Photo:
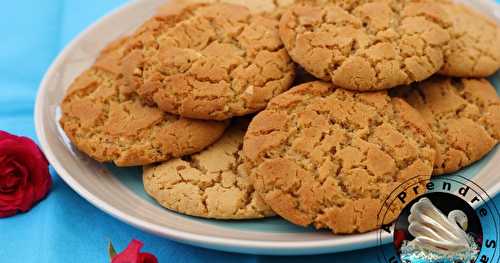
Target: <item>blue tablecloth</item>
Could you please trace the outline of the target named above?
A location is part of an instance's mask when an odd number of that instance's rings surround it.
[[[54,183],[52,191],[46,199],[28,213],[5,219],[0,219],[0,263],[23,262],[28,263],[87,262],[107,262],[107,244],[111,239],[119,250],[123,249],[133,237],[145,242],[145,250],[156,254],[161,262],[301,262],[306,260],[312,262],[375,262],[376,250],[372,249],[329,255],[310,257],[266,257],[225,253],[188,246],[142,232],[115,219],[95,208],[73,191],[52,171]],[[17,0],[15,1],[2,1],[0,12],[0,129],[16,134],[35,138],[33,119],[33,107],[39,83],[50,63],[67,43],[88,25],[110,10],[126,2],[125,0]],[[494,200],[500,207],[500,196]]]

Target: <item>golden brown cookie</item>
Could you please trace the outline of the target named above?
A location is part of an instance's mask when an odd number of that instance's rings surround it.
[[[494,74],[500,67],[500,28],[496,22],[464,5],[448,3],[450,4],[442,4],[443,9],[447,12],[454,25],[450,28],[451,36],[451,40],[445,51],[445,63],[440,73],[444,75],[459,77],[484,77]]]
[[[244,6],[248,8],[251,12],[258,13],[272,13],[277,10],[285,8],[295,3],[298,0],[233,0],[170,0],[164,5],[160,7],[157,11],[156,15],[161,16],[165,16],[179,13],[186,7],[192,4],[201,3],[222,3],[238,5]]]
[[[205,121],[187,119],[165,113],[154,107],[144,106],[135,92],[123,85],[117,62],[127,40],[123,39],[109,45],[103,52],[92,67],[77,77],[71,85],[61,105],[62,113],[60,124],[75,146],[99,162],[113,162],[119,166],[126,166],[143,165],[178,157],[196,152],[201,150],[215,141],[222,135],[227,124],[223,122]]]
[[[194,216],[221,219],[250,219],[266,217],[274,215],[272,211],[262,200],[255,191],[245,171],[241,154],[241,150],[243,143],[243,138],[248,125],[247,121],[237,121],[230,127],[219,141],[202,152],[186,157],[171,160],[159,165],[144,167],[143,181],[146,192],[159,202],[163,206],[174,211]]]
[[[454,79],[443,77],[434,77],[419,84],[414,87],[396,91],[405,98],[407,102],[417,109],[430,126],[437,141],[437,156],[434,171],[435,175],[455,172],[479,160],[492,150],[500,139],[500,101],[494,88],[486,79]]]
[[[152,18],[142,29],[143,33],[136,36],[131,44],[123,61],[123,71],[127,84],[135,89],[148,104],[155,104],[164,111],[191,118],[221,120],[252,113],[264,108],[270,99],[286,90],[291,86],[294,76],[294,64],[290,59],[278,35],[278,23],[275,19],[253,14],[246,7],[227,4],[201,4],[188,6],[181,14]]]
[[[379,221],[378,212],[382,210],[384,202],[399,185],[406,186],[417,181],[416,176],[425,181],[431,177],[436,152],[432,146],[434,142],[429,127],[417,112],[401,99],[389,97],[385,92],[375,92],[361,93],[344,90],[323,82],[311,82],[296,87],[273,99],[265,110],[261,112],[252,120],[245,137],[243,151],[250,175],[256,189],[267,204],[278,214],[293,223],[304,226],[312,224],[318,228],[328,228],[338,234],[361,233],[376,229],[383,220]],[[399,213],[402,205],[394,206],[383,222],[391,222]]]
[[[289,9],[282,17],[280,23],[280,35],[292,59],[319,79],[330,81],[343,88],[352,90],[363,91],[383,90],[425,79],[437,72],[443,66],[443,46],[449,42],[448,28],[450,24],[445,13],[436,3],[409,1],[343,1],[347,4],[333,4],[339,1],[332,1],[318,5],[297,5]]]

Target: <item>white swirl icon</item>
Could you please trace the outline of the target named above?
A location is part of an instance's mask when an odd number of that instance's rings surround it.
[[[415,238],[412,242],[415,246],[424,247],[436,251],[440,251],[444,253],[449,252],[457,252],[470,249],[470,245],[467,240],[467,235],[468,219],[466,214],[460,210],[455,210],[450,212],[447,217],[437,208],[436,208],[428,198],[422,198],[412,206],[410,215],[408,219],[410,224],[408,230]]]
[[[460,210],[453,210],[447,216],[432,203],[430,199],[423,197],[411,207],[408,219],[409,224],[408,231],[414,238],[413,240],[404,242],[400,252],[403,259],[413,259],[409,262],[421,262],[415,259],[426,259],[431,262],[438,259],[444,262],[469,262],[477,256],[479,249],[473,237],[467,234],[468,220],[467,214]]]

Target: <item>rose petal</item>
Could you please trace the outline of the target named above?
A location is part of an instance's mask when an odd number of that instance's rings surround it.
[[[26,212],[32,208],[34,204],[38,201],[35,197],[35,193],[34,188],[32,185],[26,185],[28,186],[21,191],[18,191],[23,193],[22,202],[20,202],[19,207],[18,206],[20,212]]]
[[[13,160],[13,159],[17,160],[22,161],[28,164],[31,164],[33,160],[29,158],[33,156],[32,151],[33,153],[32,147],[31,147],[27,145],[23,144],[11,139],[6,139],[4,140],[0,140],[0,151],[1,155],[6,157],[8,161],[9,160]]]
[[[7,194],[0,194],[0,211],[7,212],[15,211],[16,213],[20,211],[24,212],[28,210],[32,207],[33,203],[33,193],[32,189],[28,189],[18,188],[15,192]]]
[[[52,183],[50,175],[48,168],[48,162],[44,155],[35,143],[31,139],[24,137],[19,137],[19,139],[26,146],[26,150],[30,149],[31,162],[21,164],[28,167],[31,173],[30,179],[32,180],[32,185],[36,185],[35,192],[35,197],[36,201],[42,199],[47,193],[51,187]]]
[[[22,178],[14,173],[13,172],[9,172],[7,173],[3,173],[5,174],[0,173],[0,192],[5,193],[7,193],[14,192],[17,188],[22,180]]]
[[[7,158],[9,157],[2,155],[0,152],[0,177],[2,174],[6,174],[12,172],[12,169],[14,169],[10,164],[10,159],[12,158]]]
[[[18,209],[23,200],[24,192],[22,191],[17,191],[13,194],[7,195],[0,195],[0,214],[7,215],[12,215],[18,213],[19,209]]]
[[[10,163],[11,167],[14,169],[17,174],[21,179],[21,186],[24,186],[30,183],[31,183],[30,173],[29,172],[28,167],[22,165],[22,164],[15,160],[12,160]]]
[[[9,217],[14,215],[17,214],[17,210],[8,210],[4,211],[0,210],[0,218],[5,217]]]
[[[22,183],[23,179],[17,170],[17,165],[13,162],[7,158],[3,158],[0,164],[0,193],[4,193],[6,194],[10,193],[15,192]]]
[[[132,240],[132,241],[124,251],[118,254],[112,258],[112,263],[140,263],[139,258],[139,252],[142,247],[143,247],[143,243],[137,240]]]
[[[14,138],[18,136],[15,136],[6,132],[2,131],[0,131],[0,140],[8,139],[10,138]]]
[[[19,206],[19,204],[23,202],[25,193],[24,189],[18,189],[14,192],[10,193],[0,193],[0,209],[2,209],[2,207],[9,206],[15,207]]]
[[[142,263],[158,263],[157,257],[150,253],[141,253],[139,262]]]

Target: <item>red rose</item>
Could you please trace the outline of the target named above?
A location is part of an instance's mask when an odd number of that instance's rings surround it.
[[[52,183],[48,167],[48,162],[43,154],[36,144],[31,139],[24,137],[20,137],[1,131],[0,132],[0,218],[14,215],[20,212],[27,212],[33,205],[46,196],[50,188]]]
[[[110,263],[158,263],[158,262],[157,258],[153,255],[149,253],[141,253],[140,251],[143,246],[143,243],[137,240],[132,240],[132,241],[124,251],[112,257],[112,262]]]

